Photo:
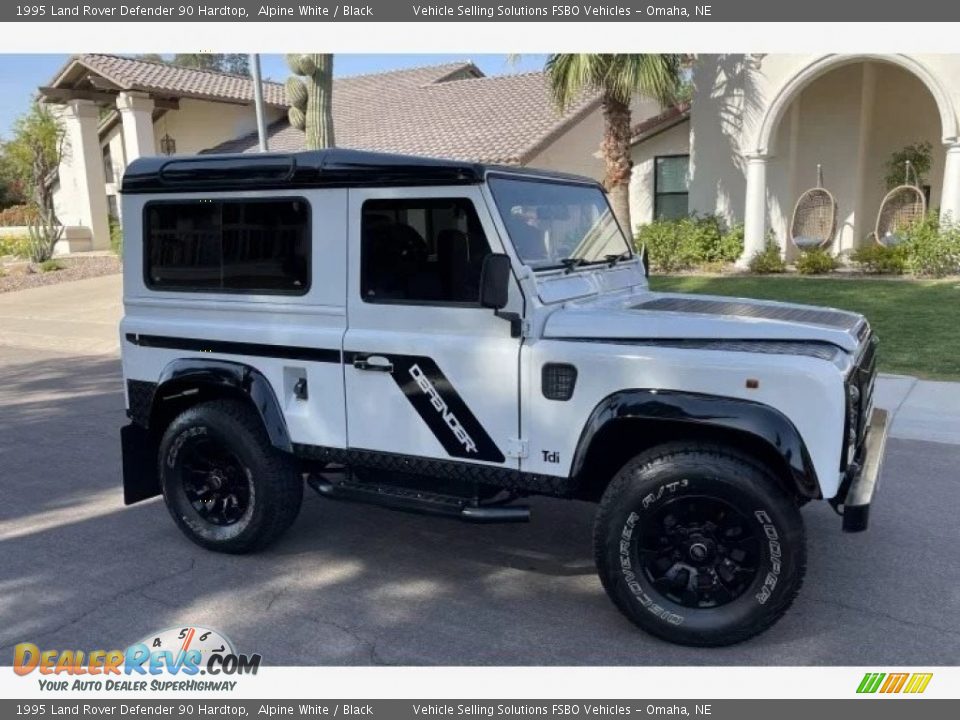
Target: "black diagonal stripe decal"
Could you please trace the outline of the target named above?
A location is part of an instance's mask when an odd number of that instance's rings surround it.
[[[461,458],[501,463],[505,460],[504,455],[487,433],[433,359],[428,357],[385,354],[377,353],[388,358],[393,365],[392,376],[405,396],[450,456]]]

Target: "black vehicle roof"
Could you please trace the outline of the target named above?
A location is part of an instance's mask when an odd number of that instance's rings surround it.
[[[596,184],[592,179],[576,175],[518,167],[490,165],[461,161],[333,148],[324,150],[284,153],[205,154],[188,156],[150,156],[136,159],[127,168],[123,176],[121,192],[127,194],[145,194],[219,190],[290,189],[296,188],[464,185],[481,183],[490,172],[521,176],[533,176],[557,180]]]

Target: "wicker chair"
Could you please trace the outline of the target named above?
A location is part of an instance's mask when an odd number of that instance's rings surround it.
[[[906,183],[889,191],[882,201],[873,235],[876,242],[883,246],[892,247],[902,243],[905,238],[904,230],[914,223],[922,220],[926,213],[926,197],[917,184],[910,182],[912,169],[911,162],[906,162]]]
[[[833,195],[823,187],[822,168],[818,163],[817,170],[817,186],[806,191],[800,196],[795,206],[791,222],[790,237],[792,243],[802,252],[826,246],[833,240],[836,230],[837,212],[837,204]]]

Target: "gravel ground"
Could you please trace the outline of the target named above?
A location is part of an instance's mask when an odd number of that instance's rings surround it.
[[[121,269],[120,259],[112,255],[97,255],[99,256],[56,258],[65,268],[60,271],[41,272],[35,264],[0,265],[0,293],[7,292],[118,273]]]

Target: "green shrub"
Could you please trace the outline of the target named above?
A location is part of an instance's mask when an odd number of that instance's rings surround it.
[[[904,245],[888,247],[871,242],[858,248],[851,253],[850,260],[862,270],[867,273],[886,274],[901,274],[905,272],[907,265],[907,253]]]
[[[109,221],[110,243],[111,249],[118,257],[122,258],[123,254],[123,234],[119,219],[113,216],[109,216]]]
[[[750,272],[760,274],[776,274],[785,272],[786,268],[786,264],[782,257],[779,245],[772,239],[768,239],[764,249],[759,251],[753,255],[749,262],[749,268]]]
[[[55,259],[49,259],[39,263],[39,268],[42,273],[55,272],[65,269],[65,265],[61,262]]]
[[[13,256],[21,258],[29,257],[29,237],[0,236],[0,257],[7,256]]]
[[[906,257],[907,266],[914,275],[940,277],[947,275],[960,273],[960,226],[948,220],[941,221],[936,212],[931,212],[922,220],[910,226],[904,233],[905,237],[902,247]]]
[[[888,191],[904,183],[914,183],[921,188],[926,182],[926,177],[932,167],[932,145],[928,142],[920,142],[908,145],[892,154],[886,163],[886,176],[885,181]],[[909,160],[915,177],[906,178],[906,164]]]
[[[714,215],[692,215],[684,218],[673,220],[657,220],[639,228],[635,238],[635,245],[638,250],[646,245],[652,268],[662,272],[670,272],[689,269],[711,264],[734,262],[743,251],[743,230],[741,224],[729,229],[722,219]]]
[[[737,223],[730,228],[721,236],[719,249],[720,253],[720,260],[724,262],[731,263],[735,262],[742,254],[744,249],[744,227],[743,223]]]
[[[815,248],[801,252],[795,263],[798,272],[805,275],[814,274],[824,274],[832,272],[839,266],[839,262],[828,250],[820,248]]]

